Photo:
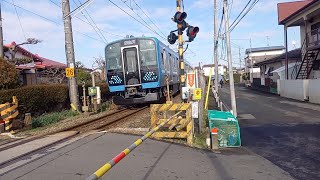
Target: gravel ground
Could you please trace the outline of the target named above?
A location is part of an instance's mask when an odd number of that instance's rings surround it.
[[[48,126],[34,129],[24,130],[15,134],[15,136],[21,137],[30,136],[43,135],[51,133],[54,133],[70,127],[74,126],[78,124],[82,124],[82,123],[91,121],[97,118],[102,117],[106,115],[114,112],[118,110],[118,108],[114,106],[111,106],[107,111],[100,113],[96,114],[88,113],[84,113],[67,119],[59,121],[58,123],[52,124]]]

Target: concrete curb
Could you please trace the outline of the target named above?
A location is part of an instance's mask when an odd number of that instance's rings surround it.
[[[4,161],[0,163],[0,167],[4,166],[4,165],[9,163],[24,156],[28,155],[45,148],[53,145],[68,139],[73,137],[80,133],[77,131],[67,131],[68,134],[63,137],[57,139],[43,146],[37,147],[34,149],[29,150],[14,157]],[[43,139],[58,135],[60,133],[55,133],[57,134],[53,134],[40,138],[39,139]],[[27,143],[31,143],[32,141],[31,141]],[[14,147],[18,147],[20,146],[16,146]],[[38,140],[36,139],[32,140],[35,141],[33,140]],[[67,133],[66,132],[62,132],[65,133]],[[25,144],[27,144],[26,142]]]

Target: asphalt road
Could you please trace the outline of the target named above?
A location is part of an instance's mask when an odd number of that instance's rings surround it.
[[[219,152],[214,152],[196,149],[181,145],[148,139],[103,176],[102,179],[110,179],[121,180],[125,179],[144,180],[156,180],[160,179],[167,180],[183,179],[184,180],[206,179],[224,180],[239,179],[243,180],[254,179],[264,180],[275,179],[283,180],[292,179],[290,175],[269,161],[243,148],[230,149]],[[14,179],[25,180],[41,180],[46,179],[63,180],[67,179],[72,180],[84,179],[120,152],[137,139],[137,136],[126,135],[107,133],[97,133],[77,139],[70,142],[64,142],[65,146],[58,144],[59,147],[51,147],[20,159],[1,168],[0,180],[10,180]]]
[[[236,92],[237,107],[241,129],[242,145],[269,160],[287,172],[291,174],[294,178],[303,180],[308,179],[320,179],[320,106],[304,102],[287,99],[278,96],[255,91],[239,86],[235,86]],[[227,85],[221,89],[219,93],[225,104],[230,107],[230,92]]]

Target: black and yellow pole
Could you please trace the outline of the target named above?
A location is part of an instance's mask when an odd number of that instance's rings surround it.
[[[182,93],[182,87],[186,86],[185,85],[185,82],[186,78],[184,70],[184,66],[183,51],[184,53],[183,46],[183,38],[182,33],[183,35],[183,24],[178,22],[177,21],[178,35],[178,44],[179,42],[178,49],[179,56],[180,72],[180,89]],[[181,5],[181,0],[177,0],[176,3],[177,8],[177,12],[182,12]]]

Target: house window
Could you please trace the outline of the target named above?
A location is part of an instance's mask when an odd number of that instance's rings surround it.
[[[268,74],[269,76],[273,76],[272,70],[273,71],[274,71],[274,67],[270,67],[269,70]]]
[[[312,25],[311,26],[311,35],[315,35],[319,33],[320,33],[320,22],[319,22],[317,23],[316,23]]]

